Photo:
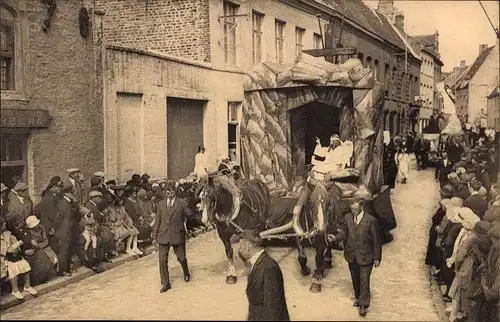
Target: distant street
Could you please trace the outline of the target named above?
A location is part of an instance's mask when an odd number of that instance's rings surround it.
[[[1,320],[33,319],[169,319],[242,320],[246,318],[247,309],[245,292],[247,270],[240,261],[236,261],[239,278],[237,285],[225,285],[226,262],[223,247],[214,231],[193,239],[188,245],[188,258],[193,277],[192,283],[184,283],[179,265],[171,253],[172,290],[164,294],[159,293],[160,285],[156,254],[129,263],[17,306],[1,314]],[[384,247],[381,267],[374,269],[372,287],[372,305],[366,318],[360,317],[353,305],[352,289],[347,265],[340,253],[334,258],[334,267],[325,280],[322,293],[315,294],[308,291],[312,279],[300,277],[296,250],[283,247],[272,247],[268,251],[280,264],[284,273],[287,301],[292,320],[333,320],[356,321],[360,320],[387,321],[438,321],[438,317],[431,299],[427,268],[424,264],[429,219],[438,199],[438,188],[433,179],[432,169],[422,172],[412,171],[408,185],[399,185],[392,197],[399,226],[394,232],[395,240]],[[309,250],[309,264],[314,262],[313,251]]]

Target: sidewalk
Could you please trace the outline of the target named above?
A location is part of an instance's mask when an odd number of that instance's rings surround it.
[[[38,297],[56,290],[81,281],[91,276],[99,274],[85,267],[80,267],[77,272],[73,273],[72,276],[66,277],[56,277],[44,284],[39,285],[35,287],[38,292],[37,298]],[[99,266],[99,272],[101,273],[139,258],[142,256],[135,255],[123,254],[112,259],[111,263],[101,263]],[[34,297],[26,292],[23,292],[25,299],[21,301],[10,294],[6,295],[0,297],[0,311],[19,305],[34,298]],[[149,246],[144,250],[144,254],[142,257],[155,253],[157,247]],[[195,233],[193,238],[188,236],[187,244],[194,238],[208,232],[212,231],[215,228],[211,228],[196,234]]]

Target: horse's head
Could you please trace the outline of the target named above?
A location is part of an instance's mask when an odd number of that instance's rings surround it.
[[[216,178],[212,177],[207,178],[209,179],[200,187],[199,197],[200,195],[200,203],[202,211],[202,223],[214,222],[215,219],[221,220],[224,217],[230,214],[232,207],[232,194],[219,184],[218,185]]]
[[[338,186],[334,185],[328,189],[323,182],[317,182],[314,186],[310,186],[311,192],[307,201],[302,195],[299,202],[306,202],[308,203],[303,205],[306,206],[309,211],[305,211],[305,215],[310,217],[314,226],[316,233],[321,233],[325,232],[327,228],[335,219],[337,210],[340,209],[341,191]],[[294,222],[295,224],[294,229],[299,232],[302,230],[298,218]],[[299,213],[293,215],[299,217]]]

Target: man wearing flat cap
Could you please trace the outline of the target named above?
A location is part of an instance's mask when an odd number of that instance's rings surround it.
[[[193,214],[186,201],[180,198],[176,197],[176,186],[175,181],[170,180],[166,183],[165,198],[158,202],[157,213],[152,233],[153,244],[158,244],[159,263],[162,286],[160,290],[161,293],[168,291],[171,287],[169,276],[168,263],[168,257],[171,246],[172,247],[182,268],[184,275],[184,281],[189,282],[191,277],[186,256],[186,236],[185,225],[186,217],[192,216]]]
[[[30,200],[28,192],[28,186],[22,182],[18,182],[12,189],[9,193],[8,197],[8,201],[6,217],[6,222],[8,228],[16,238],[20,239],[22,238],[21,229],[25,226],[25,222],[28,217],[32,215],[33,207],[32,201]]]
[[[107,219],[107,215],[105,211],[101,209],[103,194],[99,191],[91,191],[89,194],[89,201],[85,204],[86,208],[90,209],[96,222],[97,230],[96,234],[98,238],[97,242],[97,246],[96,261],[100,262],[103,261],[109,262],[111,257],[114,235],[110,229],[106,224]]]
[[[71,168],[66,170],[67,173],[69,178],[68,179],[72,187],[72,193],[74,200],[78,203],[82,205],[85,203],[84,197],[85,191],[81,178],[80,171],[81,173],[80,169],[76,168]]]
[[[344,256],[348,264],[351,275],[352,283],[355,295],[355,299],[354,306],[358,308],[360,316],[365,316],[371,301],[370,280],[373,267],[378,267],[380,263],[382,254],[382,246],[381,237],[377,221],[374,216],[367,212],[364,206],[365,201],[371,200],[371,196],[368,191],[365,191],[354,194],[355,201],[351,206],[351,212],[345,216],[345,222],[337,235],[328,235],[329,241],[344,241]]]
[[[262,244],[262,240],[258,232],[254,230],[250,230],[242,233],[240,241],[239,254],[245,265],[250,267],[250,271],[248,277],[248,282],[246,290],[246,294],[249,302],[248,321],[290,321],[285,294],[283,274],[279,265],[273,258],[268,255]]]

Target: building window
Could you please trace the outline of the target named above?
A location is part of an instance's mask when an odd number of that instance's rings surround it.
[[[374,65],[375,79],[378,81],[380,81],[381,78],[380,71],[379,61],[376,59],[375,58]]]
[[[358,53],[357,55],[357,59],[360,60],[360,61],[364,68],[365,66],[366,68],[365,64],[364,57],[363,53]]]
[[[263,14],[253,11],[252,15],[253,37],[253,63],[256,64],[261,62],[262,60],[262,24],[264,16]]]
[[[240,163],[240,143],[239,124],[240,116],[241,102],[228,102],[228,156],[232,162]]]
[[[366,68],[373,69],[372,63],[372,59],[369,55],[366,59]]]
[[[279,20],[275,20],[275,31],[276,51],[276,60],[280,63],[282,63],[284,58],[283,54],[284,44],[284,36],[285,22]]]
[[[321,35],[320,34],[314,33],[313,36],[313,49],[321,49],[323,48],[323,44],[322,43],[323,39]]]
[[[27,143],[28,135],[24,133],[1,133],[1,179],[4,184],[10,188],[15,184],[14,177],[20,177],[21,180],[25,181],[26,177],[27,163]]]
[[[296,26],[295,33],[296,51],[296,56],[297,56],[302,52],[303,48],[303,39],[305,32],[305,30],[301,28],[297,27]]]
[[[236,24],[235,17],[228,17],[224,19],[224,43],[225,61],[226,65],[236,66]],[[224,1],[223,6],[224,16],[233,16],[237,14],[239,6],[228,1]]]
[[[0,90],[14,90],[15,88],[14,80],[15,66],[14,62],[15,56],[15,18],[12,11],[3,5],[0,5],[0,86]]]

